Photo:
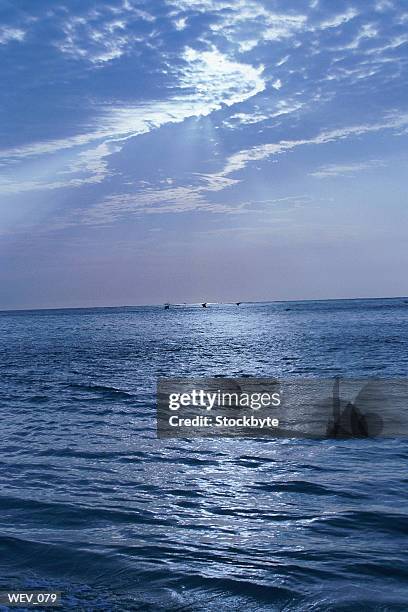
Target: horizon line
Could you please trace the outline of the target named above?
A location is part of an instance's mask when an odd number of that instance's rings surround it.
[[[175,306],[186,306],[201,305],[203,302],[159,302],[161,303],[139,304],[126,304],[106,306],[68,306],[46,307],[12,308],[0,308],[0,313],[24,312],[43,311],[78,310],[113,309],[128,308],[162,307],[165,303]],[[277,299],[273,300],[243,300],[239,301],[241,305],[248,304],[257,304],[307,302],[347,301],[370,300],[385,300],[408,299],[408,296],[403,295],[401,296],[371,296],[365,297],[361,296],[357,297],[327,298],[286,299],[281,300]],[[233,305],[237,303],[236,301],[207,301],[207,305]]]

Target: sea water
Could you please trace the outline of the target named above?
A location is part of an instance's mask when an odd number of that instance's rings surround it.
[[[355,377],[406,377],[408,362],[408,300],[392,299],[272,303],[170,307],[140,307],[0,312],[1,487],[0,588],[60,590],[66,610],[249,610],[406,610],[408,605],[408,530],[407,475],[408,441],[402,438],[349,440],[197,439],[157,440],[155,392],[158,376]]]

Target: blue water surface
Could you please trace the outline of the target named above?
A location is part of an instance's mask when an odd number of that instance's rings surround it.
[[[83,610],[211,611],[338,610],[408,610],[408,526],[407,479],[408,441],[404,439],[338,440],[207,439],[157,440],[154,402],[158,376],[199,376],[406,377],[408,362],[408,299],[392,299],[304,302],[172,307],[140,307],[0,312],[0,397],[2,442],[0,448],[0,588],[51,588],[63,592],[64,609]]]

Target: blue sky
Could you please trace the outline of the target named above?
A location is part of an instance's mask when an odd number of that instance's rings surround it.
[[[0,1],[1,102],[0,153],[0,308],[111,305],[193,301],[252,300],[407,295],[406,272],[408,102],[407,98],[408,6],[404,1],[267,0],[120,0]]]

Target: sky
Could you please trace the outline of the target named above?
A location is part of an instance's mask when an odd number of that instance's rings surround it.
[[[407,295],[407,220],[408,98],[407,94],[408,6],[403,0],[131,0],[0,0],[0,309],[124,305],[174,302],[283,300]]]

